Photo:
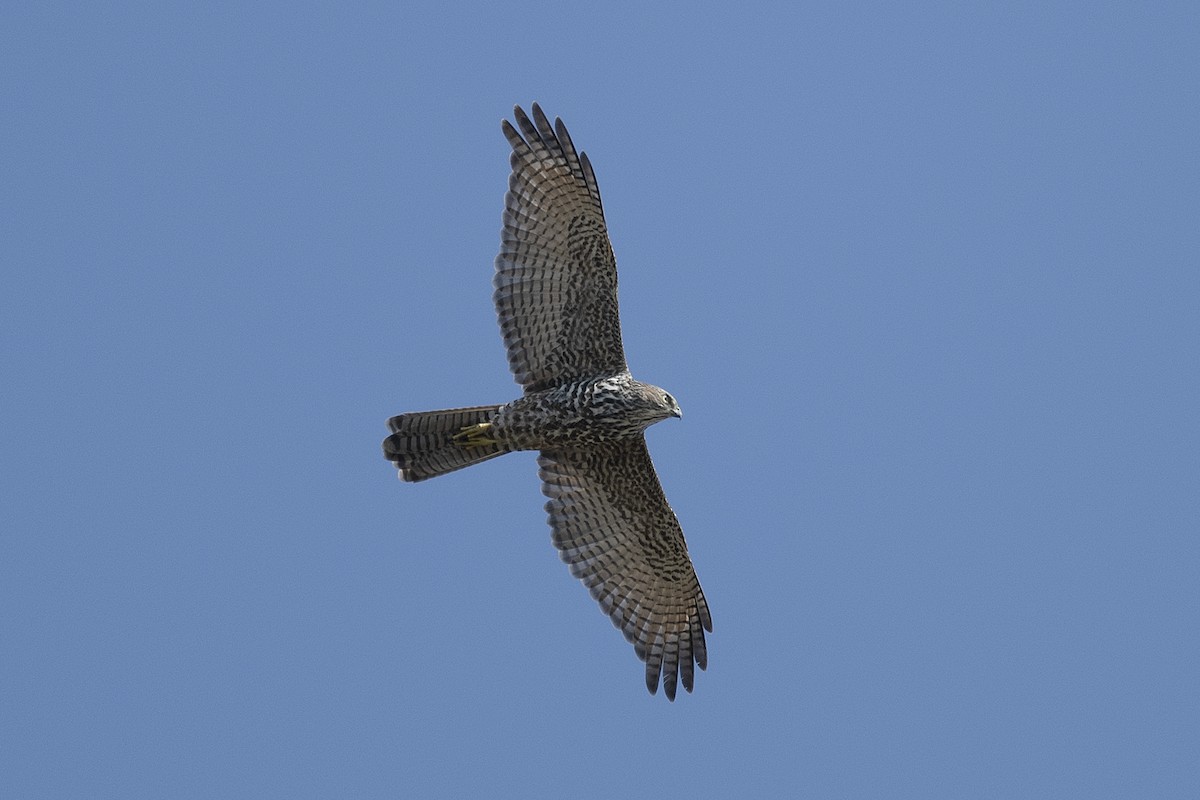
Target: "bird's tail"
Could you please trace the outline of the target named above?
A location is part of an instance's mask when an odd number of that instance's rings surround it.
[[[490,421],[501,406],[493,405],[402,414],[387,421],[392,434],[383,441],[383,456],[399,467],[401,480],[411,482],[420,481],[466,467],[509,452],[510,448],[489,438]]]

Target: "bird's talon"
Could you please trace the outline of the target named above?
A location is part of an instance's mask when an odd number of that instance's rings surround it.
[[[452,441],[458,446],[467,447],[485,446],[498,444],[498,441],[490,437],[488,433],[492,427],[492,423],[478,423],[463,428],[451,437]]]

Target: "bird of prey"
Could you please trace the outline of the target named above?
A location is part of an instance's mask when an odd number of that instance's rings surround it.
[[[512,149],[500,251],[495,260],[494,301],[511,369],[524,394],[512,403],[403,414],[389,419],[391,434],[383,442],[384,456],[398,467],[400,479],[414,483],[518,450],[536,450],[553,542],[574,576],[581,580],[645,663],[646,688],[654,695],[661,679],[666,696],[674,701],[678,679],[691,693],[695,667],[706,668],[705,630],[712,632],[711,615],[691,562],[679,522],[667,502],[647,449],[643,431],[652,423],[682,415],[676,400],[661,388],[634,380],[627,366],[619,326],[616,267],[595,174],[587,156],[575,148],[560,118],[552,124],[535,102],[531,119],[518,105],[514,110],[515,126],[505,119],[501,127]]]

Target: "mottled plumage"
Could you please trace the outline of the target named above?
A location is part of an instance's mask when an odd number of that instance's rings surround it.
[[[598,185],[586,154],[578,153],[560,119],[552,125],[535,103],[532,120],[518,106],[514,111],[516,127],[504,120],[501,127],[512,148],[509,190],[506,194],[501,248],[495,262],[494,299],[511,369],[525,394],[509,404],[397,415],[388,421],[392,434],[383,443],[385,457],[396,464],[404,481],[423,480],[516,450],[540,450],[539,464],[553,541],[561,556],[646,662],[646,687],[655,694],[661,679],[667,697],[674,700],[678,680],[691,692],[695,666],[706,668],[705,630],[712,632],[711,616],[693,568],[680,525],[665,498],[645,444],[645,427],[681,412],[675,400],[662,389],[634,380],[627,369],[619,325],[616,264],[608,237]]]

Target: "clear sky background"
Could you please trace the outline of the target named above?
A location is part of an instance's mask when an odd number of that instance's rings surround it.
[[[614,797],[1195,798],[1200,779],[1200,173],[1200,11],[1195,3],[891,3],[604,5],[514,2],[481,4],[132,4],[109,8],[8,3],[1,20],[0,402],[0,794],[6,797]],[[654,427],[647,438],[714,613],[709,670],[673,704],[645,693],[639,661],[552,550],[532,454],[516,454],[426,484],[402,485],[378,448],[392,413],[515,398],[489,296],[508,162],[499,119],[534,100],[563,120],[596,166],[619,264],[625,340],[633,373],[674,393],[686,415]]]

